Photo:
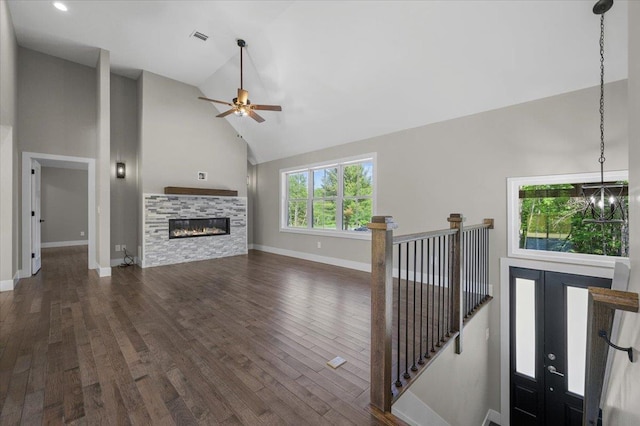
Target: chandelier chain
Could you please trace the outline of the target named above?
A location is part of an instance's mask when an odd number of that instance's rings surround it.
[[[604,13],[601,16],[600,30],[601,28],[600,39],[600,106],[599,110],[600,114],[600,155],[599,162],[601,166],[601,180],[603,180],[603,166],[605,161],[604,152]]]

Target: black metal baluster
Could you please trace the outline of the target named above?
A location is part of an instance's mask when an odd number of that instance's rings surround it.
[[[401,276],[402,254],[402,245],[398,243],[398,266],[399,264],[398,273],[398,298],[397,307],[398,311],[397,320],[397,379],[395,383],[395,387],[401,387],[402,383],[400,380],[400,369],[401,365],[400,358],[401,350],[400,352],[401,336]]]
[[[406,264],[405,271],[406,269],[405,278],[405,367],[404,378],[409,379],[410,377],[408,363],[409,354],[408,349],[408,340],[409,318],[409,253],[409,241],[406,244]]]
[[[419,352],[419,356],[418,365],[424,365],[423,350],[423,318],[424,314],[423,307],[423,300],[424,278],[424,239],[421,239],[420,262],[420,330],[419,337],[420,341]],[[425,346],[427,343],[425,341]],[[427,316],[428,319],[428,313]]]
[[[473,273],[472,281],[473,285],[472,302],[471,311],[475,311],[476,301],[477,283],[477,279],[476,248],[476,242],[477,244],[475,231],[472,231],[472,250],[471,250]]]
[[[485,275],[485,299],[489,294],[489,260],[488,262],[489,256],[489,232],[486,227],[484,230],[484,253]]]
[[[431,298],[427,297],[427,345],[425,355],[428,359],[431,355],[431,351],[435,350],[434,349],[433,344],[433,316],[434,308],[433,310],[434,290],[432,274],[433,276],[433,268],[428,266],[433,265],[433,257],[430,250],[431,244],[432,239],[430,238],[427,242],[427,296],[429,295],[429,290],[431,290]],[[431,334],[431,345],[429,348],[429,337]],[[431,317],[429,316],[429,312],[431,312]],[[429,309],[430,304],[431,302],[431,309]]]
[[[412,242],[414,246],[413,259],[413,317],[412,340],[412,362],[411,371],[417,371],[416,360],[416,296],[416,288],[417,260],[417,241]]]
[[[481,228],[479,232],[480,238],[480,250],[479,257],[480,255],[481,273],[481,303],[483,303],[485,299],[486,291],[486,278],[485,280],[486,270],[485,253],[484,249],[485,247],[484,228]]]
[[[431,278],[432,300],[432,315],[430,327],[432,332],[431,341],[431,352],[435,352],[435,348],[434,344],[436,327],[435,319],[436,305],[436,296],[435,292],[436,286],[435,272],[436,268],[436,242],[435,237],[431,239],[433,251],[431,259],[432,268],[431,271],[432,276]]]
[[[447,269],[449,276],[448,280],[447,280],[449,288],[449,299],[448,303],[449,315],[447,321],[448,331],[449,329],[448,336],[452,335],[451,334],[451,329],[453,309],[453,266],[453,260],[449,254],[452,253],[451,247],[454,243],[454,236],[451,234],[447,240],[449,247],[447,250],[448,255],[447,256],[448,267]]]
[[[440,242],[441,248],[441,255],[440,260],[441,266],[441,270],[442,302],[442,331],[441,342],[445,342],[445,329],[446,323],[445,318],[446,310],[446,301],[445,303],[446,296],[446,292],[445,288],[446,282],[446,257],[447,257],[445,245],[446,241],[443,235]]]
[[[437,263],[438,267],[438,340],[436,346],[441,347],[442,335],[441,331],[442,321],[441,317],[442,313],[442,298],[444,294],[442,287],[442,251],[441,236],[439,236],[437,241],[438,249],[438,259]]]
[[[478,230],[474,230],[475,238],[475,250],[474,250],[476,269],[476,292],[475,299],[474,310],[478,308],[479,303],[480,287],[480,270],[479,247],[479,241]]]
[[[465,263],[467,270],[467,310],[464,314],[468,317],[471,312],[471,305],[473,302],[473,283],[471,280],[471,276],[473,273],[473,264],[471,256],[471,231],[467,231],[465,234],[467,235],[467,246],[465,247],[466,253],[466,258]]]

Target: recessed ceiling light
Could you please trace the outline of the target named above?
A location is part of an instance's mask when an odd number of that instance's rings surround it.
[[[64,3],[60,2],[53,2],[53,6],[59,10],[62,11],[68,11],[68,9],[66,5]]]

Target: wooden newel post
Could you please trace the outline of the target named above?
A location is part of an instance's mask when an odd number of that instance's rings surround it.
[[[588,287],[587,338],[585,376],[585,385],[583,405],[583,426],[595,426],[598,422],[600,403],[609,347],[605,339],[598,335],[600,331],[605,331],[610,337],[615,310],[619,310],[638,313],[639,309],[638,294],[594,287]]]
[[[462,354],[463,313],[463,291],[461,279],[461,269],[462,265],[461,256],[461,238],[463,227],[463,215],[456,213],[451,213],[447,220],[450,224],[450,228],[459,230],[452,237],[452,244],[450,245],[451,273],[452,275],[450,283],[453,287],[453,296],[451,302],[451,330],[460,332],[456,338],[456,346],[455,350],[457,354]]]
[[[372,233],[371,248],[371,332],[370,397],[371,405],[385,412],[391,412],[392,395],[391,391],[392,343],[392,315],[393,311],[392,288],[393,279],[392,274],[393,262],[392,258],[393,238],[393,229],[398,228],[391,216],[374,216],[368,226]]]

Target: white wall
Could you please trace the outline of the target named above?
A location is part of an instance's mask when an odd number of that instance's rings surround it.
[[[19,213],[17,200],[19,176],[18,172],[17,137],[17,45],[13,25],[6,1],[0,0],[0,178],[1,182],[0,189],[0,287],[4,287],[4,283],[12,282],[18,271],[19,247],[18,240],[19,234],[15,231],[19,226]]]
[[[630,246],[630,257],[631,265],[629,291],[640,294],[640,119],[640,2],[629,2],[629,60],[628,96],[629,100],[629,160]],[[615,351],[608,394],[604,397],[603,412],[604,425],[612,425],[630,426],[640,424],[640,362],[629,363],[626,353]],[[640,313],[624,313],[622,317],[620,333],[616,343],[621,346],[632,346],[637,357],[640,352]]]
[[[111,177],[111,243],[110,252],[111,259],[123,260],[124,252],[115,252],[115,245],[126,245],[128,252],[135,256],[138,243],[138,219],[139,209],[137,192],[138,188],[138,169],[137,165],[138,155],[138,101],[136,81],[111,73],[111,157],[110,162],[112,170]],[[114,170],[115,164],[120,161],[124,162],[126,166],[126,176],[123,180],[116,178]]]
[[[491,369],[489,342],[486,338],[485,332],[489,327],[490,310],[484,307],[465,326],[463,336],[463,354],[455,354],[455,344],[451,344],[445,348],[433,365],[426,370],[410,388],[412,394],[419,399],[451,425],[480,425],[487,413],[493,398],[493,392],[487,392],[486,385],[491,381],[489,376]]]
[[[492,232],[490,278],[496,298],[489,307],[489,324],[490,330],[488,375],[480,377],[478,387],[488,396],[486,409],[499,410],[499,258],[507,254],[506,177],[590,172],[598,170],[599,138],[599,122],[597,110],[599,90],[595,87],[549,98],[378,137],[289,158],[257,165],[257,184],[253,235],[254,244],[299,252],[303,255],[325,256],[365,263],[370,263],[370,244],[366,241],[292,234],[279,231],[279,169],[287,168],[377,151],[377,214],[392,215],[399,225],[398,234],[447,228],[446,216],[455,211],[465,214],[468,224],[480,223],[484,217],[495,217],[495,228]],[[627,169],[627,81],[607,84],[607,170]],[[433,367],[453,371],[445,361],[437,360],[440,365]],[[322,241],[322,249],[317,249],[316,241]],[[466,347],[472,354],[475,349]]]
[[[111,232],[110,228],[111,208],[111,197],[110,192],[111,176],[116,173],[110,162],[111,156],[110,140],[111,136],[110,105],[111,94],[110,85],[110,53],[104,49],[100,49],[95,71],[96,75],[96,104],[97,116],[96,165],[96,214],[96,256],[98,263],[98,274],[102,277],[111,275]]]
[[[142,75],[141,120],[140,124],[141,128],[140,168],[142,189],[143,193],[163,193],[166,186],[196,187],[237,190],[239,196],[247,196],[247,150],[245,141],[238,137],[235,131],[225,119],[216,118],[217,111],[209,103],[196,99],[203,94],[195,87],[145,71]],[[197,181],[197,174],[200,170],[208,173],[208,181]]]
[[[48,243],[54,243],[87,241],[88,235],[88,182],[87,171],[52,167],[41,167],[41,216],[44,221],[41,227],[41,240],[44,246]]]

